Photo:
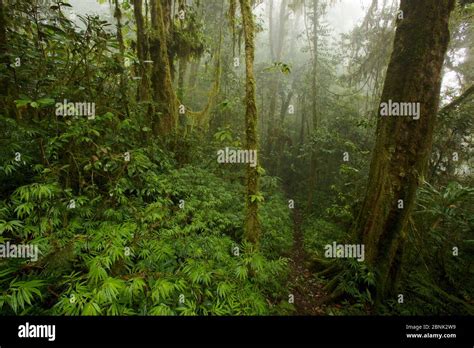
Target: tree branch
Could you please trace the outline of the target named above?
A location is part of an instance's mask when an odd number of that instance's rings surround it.
[[[448,113],[453,110],[453,109],[459,105],[472,94],[474,93],[474,85],[473,85],[467,89],[463,94],[439,110],[438,114]]]

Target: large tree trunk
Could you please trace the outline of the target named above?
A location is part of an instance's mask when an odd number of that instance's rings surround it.
[[[151,12],[152,34],[150,40],[150,54],[153,61],[152,83],[154,94],[154,99],[158,106],[158,110],[161,114],[159,123],[154,122],[153,129],[155,135],[168,135],[176,129],[178,117],[177,112],[177,99],[172,84],[171,68],[170,63],[167,46],[165,22],[163,8],[160,0],[152,0],[150,4],[151,8]]]
[[[412,117],[400,116],[378,116],[376,145],[373,151],[368,187],[362,209],[354,226],[354,232],[365,246],[365,258],[367,263],[375,269],[377,282],[376,295],[377,304],[394,293],[400,268],[400,262],[407,229],[407,222],[414,203],[417,189],[423,181],[423,176],[429,158],[436,115],[438,110],[442,67],[449,40],[448,22],[455,0],[401,0],[400,8],[405,18],[399,21],[394,42],[394,47],[387,73],[381,100],[383,102],[420,102],[420,118],[415,121]]]
[[[251,9],[250,0],[240,0],[241,12],[242,12],[245,42],[246,70],[246,114],[245,118],[246,128],[246,141],[247,149],[257,151],[258,146],[257,133],[257,119],[256,96],[256,85],[253,68],[254,60],[254,52],[255,48],[254,42],[255,28],[253,16]],[[248,163],[247,168],[247,185],[246,206],[245,239],[255,244],[259,242],[260,228],[260,223],[258,215],[258,200],[252,199],[258,192],[258,171],[257,166],[252,167]]]
[[[143,0],[133,0],[134,14],[136,24],[137,38],[137,55],[139,62],[139,73],[140,81],[137,92],[137,101],[144,101],[149,100],[149,87],[147,70],[146,66],[144,62],[148,59],[148,41],[147,37],[145,33],[145,23],[143,15]]]

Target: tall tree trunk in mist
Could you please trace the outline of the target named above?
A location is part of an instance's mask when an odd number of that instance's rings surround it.
[[[163,8],[160,0],[151,0],[151,13],[152,33],[150,39],[150,55],[153,62],[152,79],[152,83],[154,94],[154,101],[159,104],[157,110],[161,113],[159,116],[159,123],[154,121],[153,126],[154,134],[168,135],[176,129],[178,116],[177,113],[177,99],[172,84],[172,80],[170,62],[168,53],[165,22]]]
[[[253,68],[255,46],[254,42],[255,28],[253,16],[251,8],[250,0],[240,0],[243,23],[245,42],[246,80],[246,113],[245,117],[246,133],[246,146],[248,150],[253,150],[257,151],[258,146],[257,131],[256,85]],[[257,166],[252,167],[248,163],[247,168],[247,185],[246,204],[245,239],[255,244],[258,243],[260,234],[260,223],[258,215],[258,201],[251,198],[258,194],[258,180],[259,178]]]
[[[281,0],[278,18],[278,24],[275,28],[273,21],[273,6],[270,4],[270,13],[269,17],[271,29],[270,32],[270,49],[273,63],[281,61],[282,57],[285,37],[288,5],[288,0]],[[277,120],[276,113],[277,97],[281,88],[281,76],[279,72],[273,72],[270,82],[270,98],[268,112],[268,126],[266,144],[266,150],[267,156],[271,156],[275,148]],[[270,171],[274,173],[276,161],[271,157],[268,166]],[[275,31],[277,35],[275,39]]]
[[[178,99],[182,102],[184,102],[185,88],[184,89],[186,70],[187,72],[188,58],[186,57],[181,57],[179,60],[179,65],[178,86],[178,90],[177,95],[178,93]]]
[[[317,107],[318,99],[317,75],[318,69],[318,38],[319,16],[318,12],[319,0],[313,0],[313,44],[312,42],[313,50],[312,85],[312,108],[313,136],[318,128],[318,124],[319,120]],[[313,202],[315,188],[317,176],[317,164],[315,150],[313,147],[310,162],[310,170],[308,184],[308,193],[307,208],[311,209]]]
[[[199,57],[195,57],[192,61],[189,74],[188,83],[188,91],[192,92],[196,85],[197,78],[200,65],[200,59]]]
[[[442,67],[449,40],[448,22],[455,0],[416,0],[401,0],[400,8],[405,19],[399,20],[394,41],[394,48],[388,68],[382,95],[381,102],[420,102],[420,118],[414,121],[413,117],[399,116],[378,116],[376,142],[372,157],[367,191],[361,211],[353,227],[353,231],[365,246],[365,258],[367,263],[376,270],[377,283],[376,294],[376,304],[393,295],[398,278],[403,247],[407,232],[407,222],[415,201],[416,191],[422,182],[431,150],[436,115],[438,110]]]
[[[177,94],[178,98],[181,103],[184,103],[184,95],[185,91],[184,87],[185,81],[185,77],[187,69],[188,64],[189,56],[180,56],[178,61],[179,61],[178,79]],[[178,11],[185,11],[185,0],[178,0]],[[183,28],[184,24],[183,25],[184,19],[179,18],[180,28]],[[183,49],[180,47],[178,47],[177,51],[181,51]]]

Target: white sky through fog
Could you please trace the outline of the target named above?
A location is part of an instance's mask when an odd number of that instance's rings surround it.
[[[336,0],[333,6],[329,7],[324,20],[329,26],[333,43],[340,39],[340,34],[349,32],[356,24],[362,20],[373,0]],[[104,1],[104,4],[99,4],[97,0],[69,0],[73,11],[77,15],[94,14],[99,15],[105,20],[113,22],[114,20],[108,1]],[[450,88],[456,89],[459,85],[455,73],[447,71],[443,78],[443,90]],[[278,8],[281,0],[265,0],[263,4],[256,9],[256,13],[262,15],[264,19],[265,7],[269,1],[274,1],[274,8]],[[386,0],[378,0],[380,6]],[[263,49],[267,49],[266,44],[262,42],[264,47],[260,46]],[[390,1],[397,1],[395,0],[387,0]],[[266,22],[265,26],[269,25]],[[463,60],[463,57],[458,58]]]
[[[364,15],[365,11],[373,0],[339,0],[334,6],[330,8],[326,17],[326,18],[332,29],[334,29],[336,35],[344,32],[348,32]],[[100,5],[97,0],[69,0],[69,3],[73,6],[73,10],[77,15],[92,14],[98,14],[102,16],[110,16],[110,8],[107,1]],[[266,0],[269,1],[273,1],[276,7],[279,4],[280,0]]]
[[[70,0],[68,1],[73,7],[73,9],[76,14],[84,15],[85,14],[98,14],[102,16],[110,15],[109,5],[107,0],[104,4],[99,4],[97,0]]]
[[[370,4],[372,0],[342,0],[334,6],[329,9],[326,18],[327,21],[330,26],[335,32],[334,34],[338,36],[342,33],[347,33],[354,27],[357,22],[361,20],[365,14],[366,10]]]

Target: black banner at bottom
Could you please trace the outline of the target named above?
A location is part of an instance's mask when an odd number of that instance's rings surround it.
[[[287,345],[292,346],[306,344],[313,345],[335,345],[352,346],[361,344],[430,346],[441,345],[474,347],[474,322],[472,317],[385,317],[368,316],[366,317],[0,317],[0,348],[30,345],[38,346],[99,345],[129,345],[133,346],[154,345],[164,346],[175,345],[187,345],[194,346],[216,344],[221,346],[255,344]]]

